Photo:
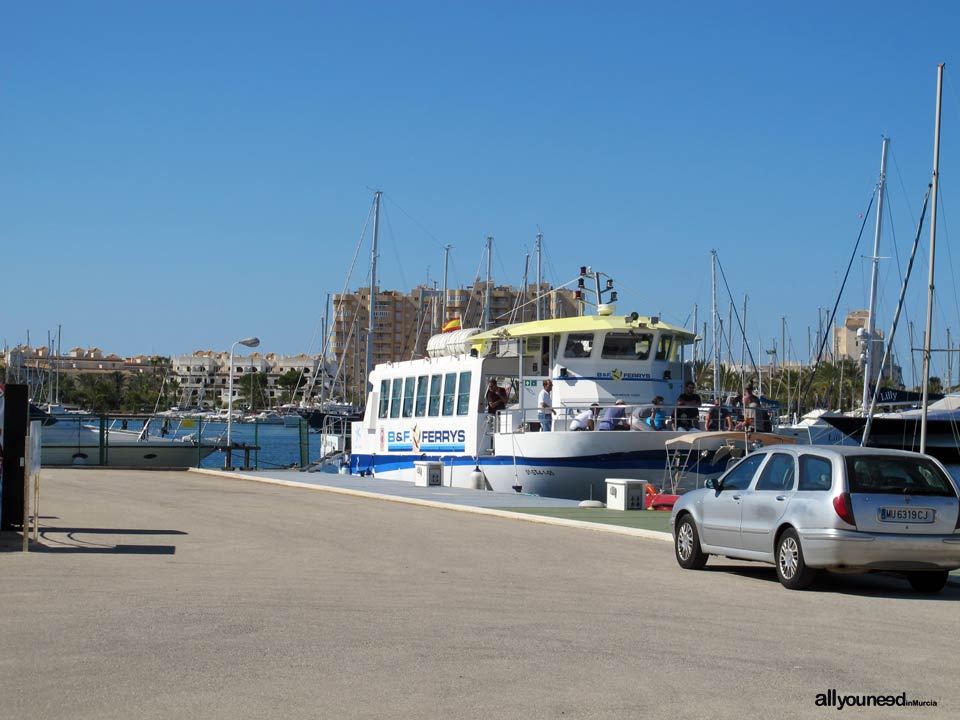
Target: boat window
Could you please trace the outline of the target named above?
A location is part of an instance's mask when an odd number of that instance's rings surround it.
[[[442,416],[452,416],[454,413],[454,401],[456,389],[457,373],[449,373],[444,376],[444,384],[442,408]]]
[[[646,360],[649,356],[652,339],[652,335],[647,333],[608,333],[605,338],[601,354],[602,359],[629,359]]]
[[[380,418],[386,418],[388,414],[390,385],[388,380],[381,380],[380,391],[379,408],[378,417]]]
[[[400,413],[400,405],[402,390],[402,379],[397,378],[392,381],[391,399],[390,414],[390,418],[398,418]]]
[[[430,383],[429,400],[429,404],[428,415],[434,417],[439,416],[440,412],[440,400],[442,376],[436,375],[431,377]]]
[[[673,342],[673,335],[661,334],[658,341],[658,346],[655,359],[658,360],[668,360],[670,357],[670,353]]]
[[[584,358],[591,356],[594,340],[594,333],[569,333],[567,338],[564,350],[564,358]]]
[[[457,415],[467,415],[469,411],[471,378],[472,373],[468,371],[460,373],[459,384],[459,389],[457,401]]]
[[[402,411],[402,417],[408,418],[412,416],[415,384],[415,378],[409,377],[404,380],[404,387]]]
[[[415,407],[415,415],[418,417],[426,416],[427,398],[428,376],[420,376],[417,381],[417,385]]]
[[[804,454],[800,456],[799,461],[800,473],[798,490],[803,491],[829,491],[832,486],[832,466],[830,460],[822,457]]]

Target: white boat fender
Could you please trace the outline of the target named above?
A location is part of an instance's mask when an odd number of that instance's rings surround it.
[[[483,472],[477,464],[469,477],[469,488],[477,490],[485,490],[487,487],[487,482]]]

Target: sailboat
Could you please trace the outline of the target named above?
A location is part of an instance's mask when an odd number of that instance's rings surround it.
[[[824,416],[824,420],[843,432],[857,438],[865,446],[910,450],[932,454],[943,462],[960,463],[960,394],[954,393],[930,404],[929,382],[930,366],[937,216],[941,106],[944,64],[939,64],[938,72],[933,171],[928,197],[931,203],[930,251],[926,327],[924,336],[922,394],[920,408],[901,412],[874,414],[879,392],[875,387],[869,403],[866,386],[864,393],[864,408],[862,417],[836,416]],[[899,315],[906,283],[906,278],[888,344],[888,353]]]

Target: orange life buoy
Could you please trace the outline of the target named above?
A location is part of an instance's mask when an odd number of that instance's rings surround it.
[[[658,492],[657,488],[649,484],[647,484],[646,489],[646,493],[649,495],[654,495],[658,494]]]

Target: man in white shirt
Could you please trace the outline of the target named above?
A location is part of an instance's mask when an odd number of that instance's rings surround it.
[[[551,393],[553,384],[550,379],[543,380],[543,388],[540,392],[538,398],[538,419],[540,423],[542,431],[547,432],[552,431],[552,423],[554,412],[552,405],[552,398]]]
[[[599,404],[592,404],[590,408],[583,411],[577,414],[570,424],[570,430],[575,431],[592,431],[595,426],[595,418],[599,410]]]

